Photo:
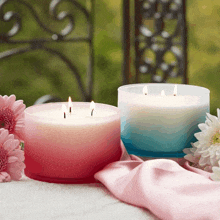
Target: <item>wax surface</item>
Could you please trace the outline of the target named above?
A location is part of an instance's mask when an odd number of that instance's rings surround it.
[[[120,143],[120,120],[119,109],[113,106],[96,103],[96,108],[92,117],[89,108],[90,103],[74,102],[71,115],[68,113],[66,119],[63,118],[62,107],[62,103],[53,103],[29,107],[25,111],[25,163],[26,165],[25,174],[31,178],[51,182],[60,182],[64,183],[75,182],[85,182],[92,180],[95,173],[109,163],[118,160],[121,154]]]
[[[191,147],[190,143],[196,141],[194,134],[199,131],[198,126],[199,123],[204,123],[205,121],[206,112],[209,112],[209,90],[198,86],[181,85],[177,84],[177,96],[173,95],[174,88],[175,84],[135,84],[120,87],[118,95],[118,106],[121,111],[121,138],[130,154],[135,154],[139,156],[166,157],[184,157],[183,149],[187,147]],[[143,88],[147,85],[149,92],[146,96],[143,93]],[[166,95],[161,97],[161,91],[164,90]]]

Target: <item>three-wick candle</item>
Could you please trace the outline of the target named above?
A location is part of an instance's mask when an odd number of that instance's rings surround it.
[[[121,138],[130,154],[135,154],[140,156],[153,157],[184,157],[183,148],[191,147],[191,143],[196,141],[194,133],[199,132],[198,123],[205,123],[206,112],[210,112],[209,105],[209,90],[205,88],[197,86],[178,84],[167,84],[162,83],[158,84],[154,83],[150,83],[146,84],[132,84],[119,87],[118,92],[118,106],[121,111]]]
[[[25,162],[26,166],[25,173],[28,177],[38,180],[50,182],[62,183],[87,182],[92,182],[94,174],[109,163],[119,159],[121,154],[120,141],[120,116],[118,108],[110,105],[96,103],[91,116],[90,103],[80,102],[73,102],[69,107],[71,106],[71,112],[68,110],[67,103],[53,103],[31,106],[25,110]]]

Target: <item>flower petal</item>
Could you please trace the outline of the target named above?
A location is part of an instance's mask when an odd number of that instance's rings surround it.
[[[18,115],[16,115],[16,120],[19,121],[20,120],[24,120],[25,116],[25,113],[24,112]]]
[[[15,95],[10,95],[6,100],[6,104],[5,102],[6,106],[6,107],[11,108],[12,108],[13,104],[14,104],[16,99]]]
[[[217,117],[212,115],[208,113],[206,113],[207,117],[213,122],[217,120],[218,122],[218,118]]]
[[[8,138],[9,134],[8,130],[2,128],[1,130],[0,128],[0,145],[2,145]]]
[[[218,160],[216,156],[214,154],[214,157],[210,157],[210,164],[213,166],[218,166]]]
[[[5,108],[5,102],[2,96],[0,94],[0,108],[1,110],[4,106]]]
[[[209,158],[206,157],[206,158],[201,157],[199,161],[199,165],[202,166],[206,165],[209,161]]]
[[[4,149],[8,151],[9,152],[13,150],[17,147],[17,144],[18,146],[20,142],[18,141],[20,140],[14,139],[9,139],[5,141],[3,145]]]
[[[6,104],[7,99],[8,101],[8,96],[6,95],[4,95],[3,98]]]
[[[23,116],[24,118],[24,114],[22,114],[24,111],[26,107],[23,103],[18,110],[17,110],[15,114],[15,118],[17,119],[21,118],[18,116]]]
[[[191,153],[190,148],[185,148],[184,150],[183,148],[183,152],[186,154],[190,154]]]
[[[194,163],[198,163],[199,160],[195,157],[190,154],[186,155],[185,154],[184,158],[189,161]]]
[[[208,119],[206,118],[205,124],[208,126],[211,126],[212,124],[212,122]]]
[[[200,141],[201,140],[205,137],[204,136],[202,132],[197,132],[199,133],[195,133],[194,135],[197,139],[198,140]]]
[[[10,152],[8,155],[10,156],[14,156],[20,161],[24,161],[25,157],[24,159],[24,151],[19,149],[15,149],[15,150]]]
[[[194,147],[197,148],[198,148],[198,147],[200,144],[200,142],[198,141],[195,142],[190,144]]]
[[[213,174],[212,172],[211,177],[211,179],[215,181],[220,181],[220,167],[212,167]]]
[[[18,159],[18,158],[14,156],[10,156],[9,158],[8,156],[8,163],[13,163],[19,160]]]
[[[220,109],[218,107],[217,110],[217,116],[220,120]]]
[[[21,179],[22,175],[22,173],[25,167],[26,167],[24,163],[22,162],[20,162],[16,161],[16,162],[8,164],[6,171],[10,174],[12,180],[17,180]]]
[[[203,131],[208,129],[208,126],[204,123],[200,123],[202,124],[198,124],[199,129]]]
[[[210,156],[210,155],[209,151],[204,151],[206,152],[199,152],[202,153],[202,157],[205,157],[203,158],[208,157]]]
[[[10,175],[6,172],[0,172],[0,182],[10,182],[11,180],[11,179]]]
[[[17,111],[21,108],[23,104],[23,100],[19,100],[15,101],[15,102],[12,108],[13,112],[16,113],[16,111]]]
[[[25,120],[23,119],[19,119],[21,120],[18,120],[15,126],[16,131],[17,131],[24,128],[25,124]]]

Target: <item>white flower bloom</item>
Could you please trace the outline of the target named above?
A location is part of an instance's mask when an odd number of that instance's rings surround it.
[[[216,167],[216,166],[212,168],[213,173],[211,175],[212,180],[216,181],[220,181],[220,160],[218,163],[218,167]]]
[[[186,148],[182,151],[187,154],[183,157],[193,163],[193,166],[202,169],[206,171],[212,172],[212,167],[216,167],[217,168],[213,169],[217,172],[220,172],[220,168],[219,169],[219,171],[216,171],[218,167],[220,167],[220,163],[219,165],[220,157],[220,111],[218,108],[217,111],[217,115],[218,117],[212,115],[208,113],[206,113],[207,115],[205,123],[198,124],[198,128],[202,131],[194,134],[198,141],[194,143],[191,143],[192,147],[193,148]]]

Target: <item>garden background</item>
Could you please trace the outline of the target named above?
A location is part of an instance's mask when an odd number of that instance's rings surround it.
[[[75,79],[71,72],[62,61],[51,55],[43,51],[37,50],[28,53],[2,60],[0,60],[0,95],[6,95],[15,94],[18,99],[23,99],[27,106],[32,105],[40,97],[47,94],[52,94],[58,96],[64,100],[71,96],[74,101],[80,101],[80,96]],[[220,0],[187,0],[187,7],[188,37],[188,70],[189,84],[207,87],[210,91],[210,110],[211,114],[216,115],[216,109],[220,107],[220,94],[219,90],[220,86]],[[122,1],[114,0],[96,0],[95,13],[95,26],[94,39],[95,55],[94,78],[94,91],[93,96],[95,102],[110,104],[117,106],[117,89],[122,83]],[[26,7],[19,4],[14,0],[4,8],[7,10],[19,11],[23,19],[22,23],[23,29],[12,39],[30,39],[39,37],[47,37],[50,35],[43,31],[34,19],[31,13]],[[65,43],[53,46],[65,53],[76,64],[82,75],[85,77],[86,73],[88,46],[82,43]],[[50,0],[28,0],[34,7],[44,24],[53,29],[59,31],[63,29],[67,23],[64,21],[60,22],[52,20],[48,12]],[[74,6],[66,1],[59,5],[59,11],[72,11],[77,21],[75,29],[68,37],[81,35],[86,33],[86,26],[81,25],[85,20],[84,16],[75,9]],[[12,28],[13,22],[4,22],[0,21],[0,34]],[[6,45],[0,44],[0,52],[14,47],[14,45]],[[172,79],[172,83],[181,83],[180,79]],[[83,0],[78,0],[84,4],[89,4],[89,1]]]

